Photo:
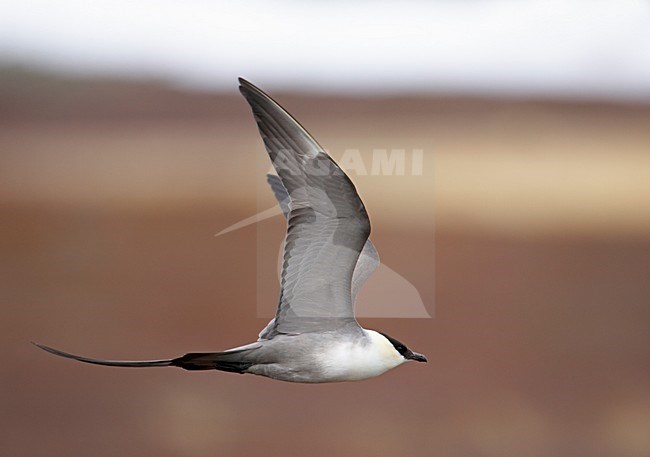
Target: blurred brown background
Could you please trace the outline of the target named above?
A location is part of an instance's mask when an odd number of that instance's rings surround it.
[[[29,345],[31,340],[97,358],[149,359],[227,348],[253,340],[266,321],[255,316],[256,232],[253,226],[214,239],[213,234],[257,211],[257,187],[264,178],[255,167],[263,150],[248,108],[235,89],[225,94],[180,91],[155,82],[65,78],[18,68],[4,68],[0,88],[0,306],[1,311],[0,426],[3,454],[12,456],[399,455],[496,456],[600,455],[621,457],[650,455],[650,305],[650,105],[606,102],[420,96],[372,98],[351,98],[273,93],[335,155],[347,147],[421,147],[435,167],[435,178],[424,184],[406,179],[396,188],[386,189],[368,177],[355,179],[373,220],[373,238],[384,260],[417,284],[436,283],[422,298],[436,310],[434,319],[365,319],[361,325],[386,331],[429,357],[429,364],[410,364],[366,382],[325,385],[296,385],[218,372],[192,373],[170,369],[114,369],[80,364],[50,356]],[[417,215],[435,213],[435,274],[427,254],[416,255],[418,243],[433,236]],[[278,219],[271,230],[283,231]]]

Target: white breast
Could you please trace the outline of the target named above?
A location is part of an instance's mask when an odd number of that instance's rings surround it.
[[[320,364],[325,377],[332,381],[350,381],[366,379],[377,376],[401,364],[406,361],[395,349],[393,345],[382,335],[374,331],[363,329],[369,340],[356,343],[344,342],[334,345],[321,356]]]

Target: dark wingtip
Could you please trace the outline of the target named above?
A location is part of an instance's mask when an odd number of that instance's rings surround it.
[[[277,103],[265,92],[254,84],[247,80],[239,76],[238,80],[240,84],[239,89],[240,93],[245,97],[252,103],[252,98],[250,97],[257,98],[266,99],[271,103],[277,105]]]
[[[257,91],[261,91],[259,88],[249,81],[244,78],[240,77],[239,76],[238,81],[240,85],[239,87],[240,91],[248,90]]]
[[[239,83],[239,92],[246,98],[248,98],[249,94],[256,89],[255,86],[250,83],[250,82],[243,78],[239,77],[238,79]]]

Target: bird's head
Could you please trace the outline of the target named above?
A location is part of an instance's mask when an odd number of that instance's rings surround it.
[[[393,346],[396,351],[407,361],[412,360],[419,362],[427,362],[427,358],[422,354],[413,351],[409,349],[406,345],[384,333],[381,333]]]

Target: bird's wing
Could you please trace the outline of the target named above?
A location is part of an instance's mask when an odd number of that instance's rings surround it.
[[[370,223],[364,206],[352,182],[305,129],[288,113],[267,95],[249,82],[240,79],[240,91],[250,104],[261,135],[274,167],[290,197],[287,235],[285,239],[280,299],[273,327],[266,333],[269,339],[278,334],[294,334],[335,329],[350,323],[358,328],[354,315],[352,297],[352,277],[356,263],[370,233]]]
[[[367,239],[358,259],[353,273],[351,291],[353,306],[356,302],[356,298],[359,291],[365,282],[379,265],[380,261],[378,253],[371,240]],[[279,176],[272,174],[267,174],[267,181],[273,192],[285,218],[288,219],[289,211],[289,195],[284,186]],[[273,318],[259,334],[257,339],[261,340],[268,339],[275,325],[275,318]]]
[[[356,263],[352,279],[352,302],[355,303],[357,294],[365,282],[380,264],[380,260],[379,255],[374,245],[370,239],[367,239]],[[284,186],[279,176],[272,174],[267,174],[267,181],[272,190],[285,217],[288,218],[289,210],[289,195]]]

